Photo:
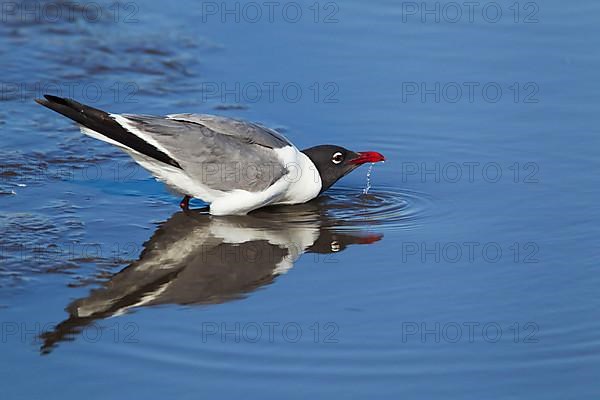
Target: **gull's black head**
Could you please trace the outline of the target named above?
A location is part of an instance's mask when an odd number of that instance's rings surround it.
[[[349,173],[364,163],[384,161],[384,156],[376,152],[354,152],[339,146],[331,145],[321,145],[306,149],[301,151],[308,156],[315,165],[320,175],[322,182],[321,194],[341,178]]]

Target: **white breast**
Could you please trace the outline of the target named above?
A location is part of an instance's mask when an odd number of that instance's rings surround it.
[[[287,169],[288,173],[284,178],[289,184],[285,192],[275,204],[294,204],[303,203],[317,197],[322,187],[322,183],[320,175],[316,167],[309,157],[294,147],[290,146],[275,150]]]
[[[303,153],[293,146],[287,146],[279,149],[274,149],[279,159],[287,170],[287,174],[265,190],[260,192],[250,192],[243,190],[235,190],[226,193],[212,202],[210,208],[210,213],[214,215],[222,215],[245,214],[255,209],[272,204],[295,204],[304,203],[318,196],[322,186],[321,178],[313,162]]]

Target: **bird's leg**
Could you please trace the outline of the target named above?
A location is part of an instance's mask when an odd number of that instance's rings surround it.
[[[184,195],[186,196],[181,200],[180,204],[180,208],[185,211],[189,210],[189,202],[191,198],[192,197],[188,195]]]

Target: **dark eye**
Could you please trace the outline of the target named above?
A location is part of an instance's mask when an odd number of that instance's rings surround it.
[[[332,157],[332,161],[334,164],[338,164],[342,162],[344,157],[343,156],[341,152],[335,152]]]

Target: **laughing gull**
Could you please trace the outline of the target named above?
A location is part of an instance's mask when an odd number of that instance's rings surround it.
[[[288,140],[277,132],[257,124],[219,116],[200,114],[176,114],[164,116],[125,114],[110,114],[67,98],[45,95],[45,99],[36,99],[36,102],[73,120],[79,124],[83,133],[121,148],[159,180],[165,183],[171,190],[185,196],[180,204],[182,209],[188,210],[190,198],[198,198],[209,204],[211,215],[242,215],[267,205],[304,203],[316,197],[329,188],[338,180],[364,163],[384,161],[384,157],[378,152],[354,152],[336,145],[320,145],[300,151]]]

